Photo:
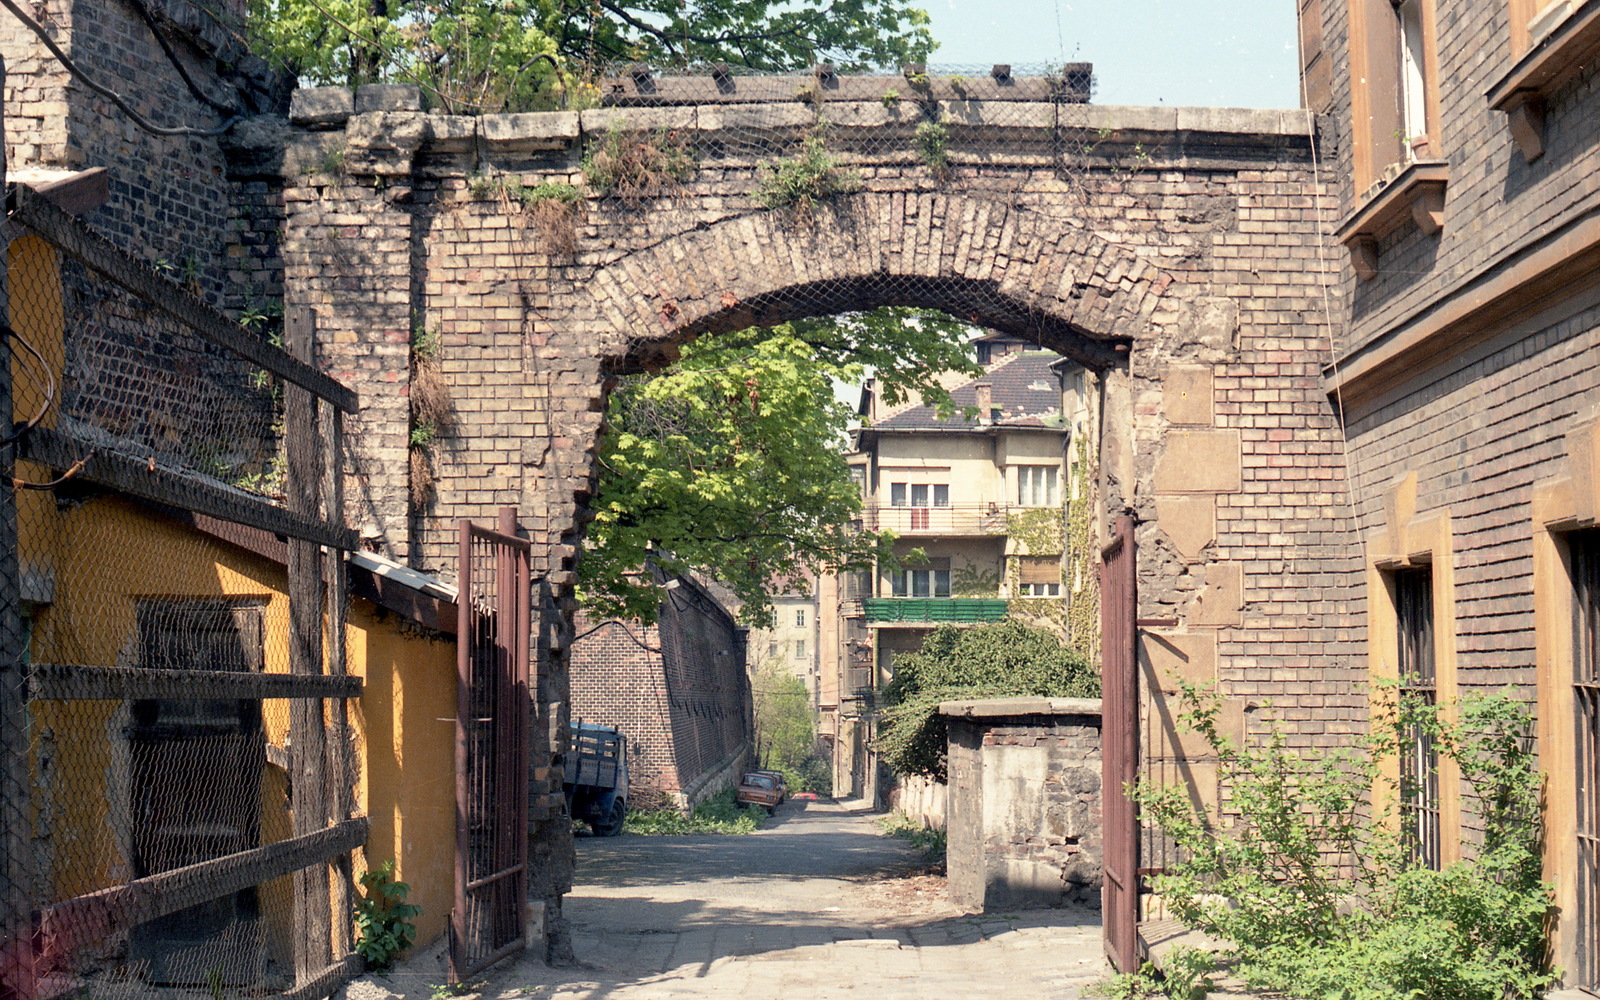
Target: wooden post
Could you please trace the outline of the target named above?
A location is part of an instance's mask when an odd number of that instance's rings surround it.
[[[29,876],[29,845],[30,787],[28,757],[28,709],[24,658],[25,640],[20,604],[17,509],[13,480],[15,447],[9,443],[0,447],[0,995],[29,998],[35,994],[31,950],[31,910],[34,903]],[[9,441],[13,431],[10,353],[8,344],[0,350],[0,441]],[[0,281],[0,316],[10,319],[8,288]],[[0,274],[3,270],[7,243],[0,239]],[[4,147],[0,142],[0,176],[5,172]],[[5,68],[0,60],[0,90],[4,86]]]
[[[338,697],[330,701],[331,731],[335,738],[330,750],[329,765],[332,776],[330,809],[332,822],[341,822],[352,815],[356,767],[347,700]],[[347,553],[329,546],[325,555],[325,572],[328,633],[328,672],[341,677],[347,673],[346,659],[348,598]],[[323,406],[322,437],[324,460],[325,519],[333,525],[344,526],[343,494],[342,415],[335,407]],[[345,853],[334,862],[332,945],[335,959],[350,954],[354,947],[352,913],[354,890],[352,857]]]
[[[325,714],[321,700],[297,700],[291,704],[290,731],[293,831],[297,837],[313,833],[328,826],[328,786]],[[321,555],[317,544],[293,538],[289,539],[288,570],[290,628],[289,664],[292,674],[321,674],[323,653]],[[286,382],[284,388],[288,507],[293,514],[320,519],[321,451],[316,398],[303,388]],[[296,873],[294,899],[294,959],[297,985],[304,985],[321,973],[332,959],[329,866],[319,862]],[[308,307],[298,306],[286,314],[285,339],[288,352],[301,361],[311,361],[314,338],[314,316]]]

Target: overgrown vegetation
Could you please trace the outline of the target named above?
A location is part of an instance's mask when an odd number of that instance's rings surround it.
[[[1170,1000],[1204,1000],[1213,984],[1210,977],[1216,972],[1217,960],[1212,953],[1189,946],[1181,946],[1164,955],[1161,969],[1148,962],[1142,964],[1137,972],[1111,975],[1107,980],[1090,985],[1083,992],[1085,996],[1106,998],[1110,1000],[1147,1000],[1164,997]]]
[[[759,666],[752,679],[756,749],[760,767],[780,772],[784,777],[790,794],[805,791],[827,796],[832,794],[832,774],[828,763],[818,755],[813,712],[804,682],[787,669],[781,661],[767,661]]]
[[[628,812],[623,832],[645,835],[683,835],[706,834],[732,835],[753,833],[760,825],[759,810],[739,809],[735,803],[733,789],[728,789],[695,806],[688,817],[674,808]]]
[[[938,179],[945,177],[949,171],[948,142],[948,127],[940,120],[927,120],[917,126],[914,137],[914,144],[919,157]]]
[[[687,141],[680,135],[663,127],[650,132],[626,131],[621,119],[614,119],[604,136],[591,143],[585,152],[581,167],[586,183],[601,196],[615,196],[630,204],[674,193],[695,174],[697,164]]]
[[[1217,698],[1185,686],[1183,720],[1208,741],[1219,761],[1221,786],[1229,791],[1226,817],[1196,811],[1184,789],[1141,785],[1135,793],[1144,811],[1177,843],[1181,860],[1155,884],[1179,921],[1238,945],[1236,972],[1253,986],[1290,991],[1303,1000],[1502,1000],[1538,997],[1554,980],[1541,966],[1552,891],[1540,878],[1540,777],[1531,747],[1531,721],[1525,707],[1505,695],[1467,697],[1453,722],[1432,706],[1392,698],[1362,745],[1340,750],[1292,750],[1277,723],[1260,745],[1236,746],[1219,732]],[[1394,801],[1382,769],[1421,734],[1460,767],[1465,801],[1473,804],[1484,834],[1475,858],[1435,871],[1420,866],[1399,830]]]
[[[1015,696],[1098,697],[1101,688],[1097,667],[1051,632],[1009,619],[968,628],[942,624],[928,636],[920,652],[895,656],[893,678],[883,687],[875,748],[884,764],[897,773],[926,775],[942,782],[946,779],[946,723],[938,713],[939,702],[956,699]]]
[[[409,495],[413,508],[422,508],[433,498],[435,484],[433,467],[435,442],[453,415],[453,403],[439,364],[439,355],[442,349],[442,336],[438,330],[419,326],[413,333],[411,349],[409,456]]]
[[[943,868],[946,863],[948,837],[946,831],[923,826],[899,811],[890,813],[879,820],[880,827],[886,835],[905,840],[910,846],[919,851],[931,866]]]
[[[378,868],[363,873],[359,880],[365,894],[355,902],[353,916],[358,938],[355,948],[372,970],[382,971],[391,967],[398,956],[413,944],[416,928],[412,919],[422,913],[422,907],[405,902],[411,886],[394,878],[394,863],[391,859]]]
[[[507,214],[518,220],[520,229],[531,227],[538,237],[544,251],[554,256],[570,256],[577,250],[577,226],[582,214],[584,188],[560,181],[546,181],[533,185],[525,185],[519,177],[488,174],[477,174],[468,181],[468,189],[473,198],[480,200],[497,200]]]
[[[804,138],[798,154],[764,166],[758,179],[757,200],[768,209],[789,208],[797,221],[807,221],[813,216],[818,202],[860,190],[863,182],[859,173],[841,168],[827,144],[827,123],[820,120],[816,127]]]

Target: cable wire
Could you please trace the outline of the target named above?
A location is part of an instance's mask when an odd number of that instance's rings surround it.
[[[14,0],[0,0],[0,4],[36,35],[59,63],[93,92],[110,101],[138,127],[151,134],[161,136],[212,137],[224,134],[242,119],[243,115],[235,114],[218,127],[208,129],[186,126],[165,127],[154,124],[133,109],[121,95],[95,80],[79,67],[51,37],[44,27],[23,11]]]

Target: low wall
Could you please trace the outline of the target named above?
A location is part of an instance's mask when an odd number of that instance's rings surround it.
[[[949,890],[952,901],[974,912],[1074,905],[1099,906],[1102,877],[1103,835],[1101,805],[1101,703],[1098,699],[1013,698],[943,703],[939,711],[949,719],[947,813]]]
[[[911,820],[927,828],[943,830],[946,826],[947,785],[935,780],[919,776],[899,776],[897,785],[889,794],[890,808],[903,814]]]

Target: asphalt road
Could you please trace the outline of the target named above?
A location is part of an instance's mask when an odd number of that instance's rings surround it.
[[[741,836],[579,838],[576,885],[565,906],[578,965],[552,968],[530,958],[494,972],[481,987],[484,998],[556,1000],[835,1000],[967,1000],[977,994],[1009,1000],[1072,1000],[1104,974],[1098,913],[1067,910],[965,915],[945,900],[943,877],[929,874],[926,862],[902,841],[880,835],[876,816],[851,803],[790,802],[756,834]]]

